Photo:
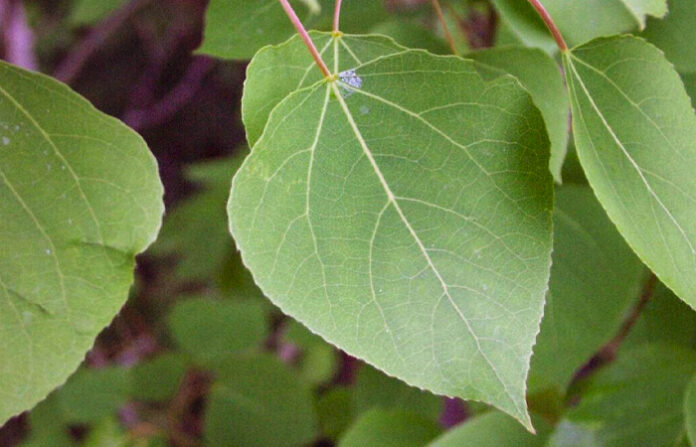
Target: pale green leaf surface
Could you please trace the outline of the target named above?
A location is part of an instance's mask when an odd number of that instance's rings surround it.
[[[163,212],[162,191],[155,161],[142,139],[119,122],[99,112],[67,87],[49,78],[0,63],[0,238],[0,413],[0,421],[33,406],[74,372],[97,335],[113,318],[126,300],[133,277],[134,257],[153,241],[159,229]]]
[[[514,76],[529,92],[544,118],[551,143],[550,169],[557,182],[561,183],[561,172],[567,149],[570,107],[567,94],[559,68],[556,62],[541,50],[521,47],[507,47],[482,50],[467,54],[466,57]]]
[[[691,349],[660,343],[646,345],[621,353],[615,362],[596,373],[585,388],[579,404],[570,410],[552,436],[549,447],[673,447],[684,437],[683,395],[696,369],[696,353]]]
[[[242,103],[242,116],[249,145],[254,146],[263,133],[271,112],[279,103],[291,93],[304,87],[311,86],[323,78],[302,40],[295,37],[278,46],[265,48],[258,53],[248,66]],[[360,54],[361,58],[368,60],[406,50],[391,39],[383,36],[357,36],[345,35],[341,40],[342,44],[338,47],[338,72],[352,69],[356,63],[349,51]],[[328,66],[334,66],[335,54],[330,34],[310,32],[312,39]]]
[[[540,419],[535,419],[535,426],[538,434],[531,434],[522,427],[513,419],[501,412],[492,411],[467,421],[443,434],[427,446],[430,447],[543,447],[552,428]]]
[[[534,348],[528,385],[531,393],[551,386],[563,394],[577,369],[587,362],[592,355],[615,335],[632,307],[638,300],[645,275],[645,268],[624,241],[597,201],[589,187],[572,185],[557,188],[554,215],[554,247],[550,286],[540,333]]]
[[[350,50],[354,71],[342,72],[338,82],[320,82],[291,94],[274,109],[262,137],[234,179],[229,206],[230,225],[245,262],[268,297],[288,313],[331,342],[408,383],[437,393],[490,402],[529,425],[524,396],[526,373],[543,306],[550,260],[552,181],[548,168],[549,145],[542,118],[526,91],[511,76],[484,82],[471,61],[411,50],[371,60],[359,50]],[[340,56],[349,43],[336,39],[333,46]],[[274,82],[256,88],[274,89]]]
[[[687,388],[684,400],[684,404],[685,424],[687,436],[690,442],[690,445],[696,445],[696,376],[691,381]]]
[[[209,396],[205,417],[205,445],[211,447],[293,447],[310,443],[317,436],[318,428],[317,418],[314,411],[311,391],[308,385],[302,381],[289,368],[270,356],[259,356],[243,358],[231,358],[217,369],[218,376]]]
[[[649,18],[645,31],[641,35],[664,51],[667,58],[682,73],[692,73],[696,72],[696,26],[696,3],[692,0],[669,0],[669,12],[663,20]]]
[[[696,306],[696,175],[696,116],[678,75],[658,49],[640,39],[632,37],[618,37],[597,40],[563,55],[571,97],[574,133],[577,152],[588,179],[601,203],[628,243],[659,278],[692,307]]]
[[[434,421],[426,419],[416,414],[398,410],[383,410],[375,409],[362,414],[346,432],[338,443],[338,447],[365,447],[369,446],[392,447],[422,447],[439,434],[441,430]]]
[[[180,349],[202,364],[207,364],[219,358],[248,349],[259,346],[268,332],[263,306],[253,302],[242,302],[201,299],[192,299],[177,302],[168,319],[168,323],[172,337]]]

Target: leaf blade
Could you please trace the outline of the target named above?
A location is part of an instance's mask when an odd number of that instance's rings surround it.
[[[331,342],[411,384],[445,394],[463,395],[497,404],[530,426],[524,401],[524,379],[541,312],[549,268],[551,187],[546,138],[540,116],[525,92],[514,79],[504,76],[486,84],[471,63],[452,57],[436,57],[420,51],[405,51],[378,58],[340,74],[337,84],[321,82],[292,93],[273,110],[263,135],[233,181],[229,204],[230,228],[260,288],[282,309]],[[502,327],[486,323],[489,305],[512,321],[504,340],[491,334]],[[423,90],[422,85],[440,85],[453,76],[459,88],[454,92]],[[448,231],[452,234],[472,232],[473,236],[456,238],[461,246],[449,247],[442,241]],[[420,314],[431,315],[434,322],[413,320]],[[436,218],[443,222],[440,231],[429,228]],[[414,371],[412,365],[425,365],[431,373]],[[461,368],[472,368],[471,377],[461,378]],[[490,119],[502,111],[509,121]],[[367,348],[379,339],[379,350]],[[438,330],[437,325],[449,327],[450,333]],[[429,334],[430,342],[415,334]],[[467,116],[464,127],[458,113]],[[396,143],[385,144],[390,134]],[[467,106],[481,113],[467,113]]]

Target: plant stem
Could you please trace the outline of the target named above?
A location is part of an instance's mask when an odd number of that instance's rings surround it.
[[[442,26],[444,31],[445,37],[448,43],[453,54],[458,55],[459,53],[457,49],[452,35],[450,32],[446,22],[440,5],[439,0],[431,0],[433,6],[437,14],[438,18]]]
[[[288,0],[279,0],[290,20],[295,27],[298,33],[304,42],[312,56],[316,64],[324,76],[325,77],[330,79],[332,76],[328,68],[306,30]]]
[[[542,19],[549,30],[555,40],[557,45],[562,53],[568,51],[568,47],[555,23],[544,7],[539,0],[528,0],[531,5],[536,11]]]
[[[340,17],[342,2],[342,0],[336,0],[335,11],[334,10],[333,31],[335,32],[339,32],[340,30]]]

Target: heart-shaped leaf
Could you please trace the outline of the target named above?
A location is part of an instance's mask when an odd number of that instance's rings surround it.
[[[550,265],[552,181],[548,168],[549,144],[542,118],[527,92],[510,76],[485,82],[473,62],[406,49],[386,56],[365,54],[339,36],[332,38],[329,63],[336,72],[348,63],[351,68],[338,73],[337,80],[321,80],[289,94],[272,112],[261,137],[233,181],[229,207],[230,227],[245,261],[263,291],[285,311],[334,344],[410,384],[438,393],[485,401],[500,407],[530,427],[524,395],[529,360],[541,317]],[[274,90],[273,80],[255,87]],[[284,51],[286,45],[264,51]]]
[[[65,86],[49,78],[0,63],[0,339],[0,421],[31,407],[64,381],[78,366],[97,335],[112,319],[125,302],[133,277],[134,257],[154,240],[159,229],[163,212],[162,189],[155,161],[142,139],[119,122],[97,111],[88,103]]]

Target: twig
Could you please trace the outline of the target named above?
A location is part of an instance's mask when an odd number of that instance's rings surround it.
[[[335,32],[339,32],[340,30],[340,17],[342,2],[342,0],[336,0],[335,10],[334,12],[333,31]]]
[[[330,79],[332,76],[328,68],[306,30],[288,0],[279,0],[290,20],[296,29],[301,38],[304,42],[312,56],[317,66],[323,74],[325,78]]]
[[[568,47],[555,23],[544,7],[539,0],[528,0],[531,5],[537,12],[542,19],[549,30],[555,40],[557,45],[562,52],[566,52],[568,49]]]
[[[431,0],[433,7],[435,10],[444,32],[447,41],[453,54],[458,55],[459,53],[452,35],[450,32],[444,17],[442,9],[440,5],[439,0]]]
[[[54,77],[64,82],[69,83],[75,80],[84,66],[91,57],[115,31],[119,28],[134,14],[149,3],[152,0],[132,0],[127,3],[93,28],[87,36],[64,60],[54,73]]]

